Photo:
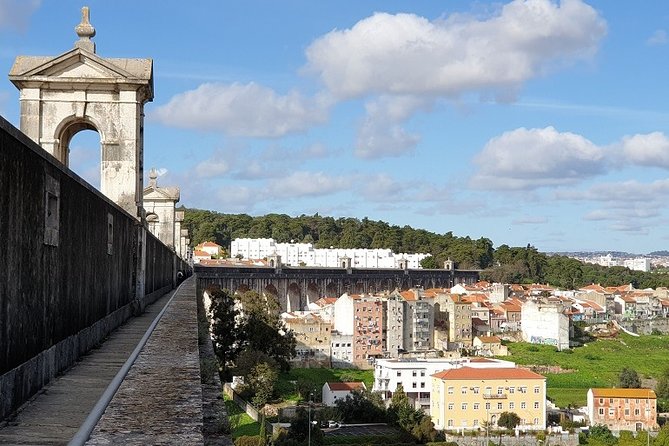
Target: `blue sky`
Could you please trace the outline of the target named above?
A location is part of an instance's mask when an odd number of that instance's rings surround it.
[[[669,44],[669,6],[663,1],[630,2],[565,0],[489,1],[243,1],[88,1],[99,56],[154,59],[155,99],[146,106],[145,168],[161,169],[159,184],[180,186],[183,205],[229,213],[354,216],[477,238],[482,236],[517,247],[531,244],[544,251],[581,250],[616,250],[640,253],[669,248],[669,109]],[[16,55],[58,55],[72,49],[83,3],[66,0],[0,0],[0,69],[8,73]],[[76,135],[71,145],[71,168],[94,184],[99,183],[99,137],[90,130]],[[18,92],[8,80],[0,83],[0,114],[18,126]]]

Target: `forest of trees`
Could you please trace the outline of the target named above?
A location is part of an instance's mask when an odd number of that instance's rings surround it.
[[[481,279],[504,283],[545,283],[565,289],[574,289],[593,283],[610,286],[632,283],[635,288],[655,288],[661,286],[669,286],[669,274],[661,274],[632,271],[623,267],[606,267],[584,263],[565,256],[548,256],[530,245],[519,247],[500,246],[495,249],[492,240],[483,237],[476,239],[455,236],[452,232],[440,234],[407,226],[399,226],[367,219],[323,217],[319,215],[292,217],[282,214],[271,214],[255,217],[244,214],[223,214],[204,210],[185,209],[184,227],[188,228],[193,246],[207,240],[214,241],[224,247],[228,247],[234,238],[272,238],[278,242],[296,242],[311,243],[318,248],[387,248],[396,253],[430,253],[429,257],[422,262],[424,268],[440,268],[448,258],[454,260],[460,269],[481,269]]]

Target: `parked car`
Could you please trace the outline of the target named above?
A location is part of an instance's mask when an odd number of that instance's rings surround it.
[[[333,420],[329,420],[328,423],[328,427],[331,428],[338,428],[340,426],[338,422]]]

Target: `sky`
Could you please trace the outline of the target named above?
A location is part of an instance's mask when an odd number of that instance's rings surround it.
[[[56,56],[73,49],[82,6],[89,5],[98,56],[105,57],[153,58],[155,97],[145,108],[144,166],[159,171],[158,185],[181,187],[181,205],[227,213],[311,215],[364,218],[472,238],[487,237],[496,245],[534,246],[543,251],[625,251],[639,254],[669,249],[669,114],[669,3],[662,1],[631,2],[603,0],[436,1],[353,0],[141,1],[0,0],[0,70],[8,73],[17,55]],[[93,184],[99,185],[100,148],[97,132],[83,131],[71,142],[70,168]],[[0,114],[18,127],[18,90],[6,79],[0,83]]]

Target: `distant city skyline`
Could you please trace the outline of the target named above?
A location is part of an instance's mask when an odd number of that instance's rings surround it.
[[[82,6],[89,5],[98,53],[104,57],[154,58],[155,100],[146,107],[144,170],[159,169],[159,185],[181,187],[181,205],[229,213],[350,216],[463,236],[490,238],[496,245],[534,246],[543,251],[622,251],[637,254],[669,249],[669,171],[668,48],[669,11],[663,1],[625,2],[565,0],[414,2],[387,1],[289,2],[250,1],[241,3],[202,1],[195,6],[170,0],[161,2],[0,0],[0,69],[7,75],[16,55],[57,55],[72,49]],[[99,136],[89,131],[76,135],[71,145],[71,168],[94,185],[99,184]],[[0,83],[0,114],[19,127],[18,90],[6,79]]]

